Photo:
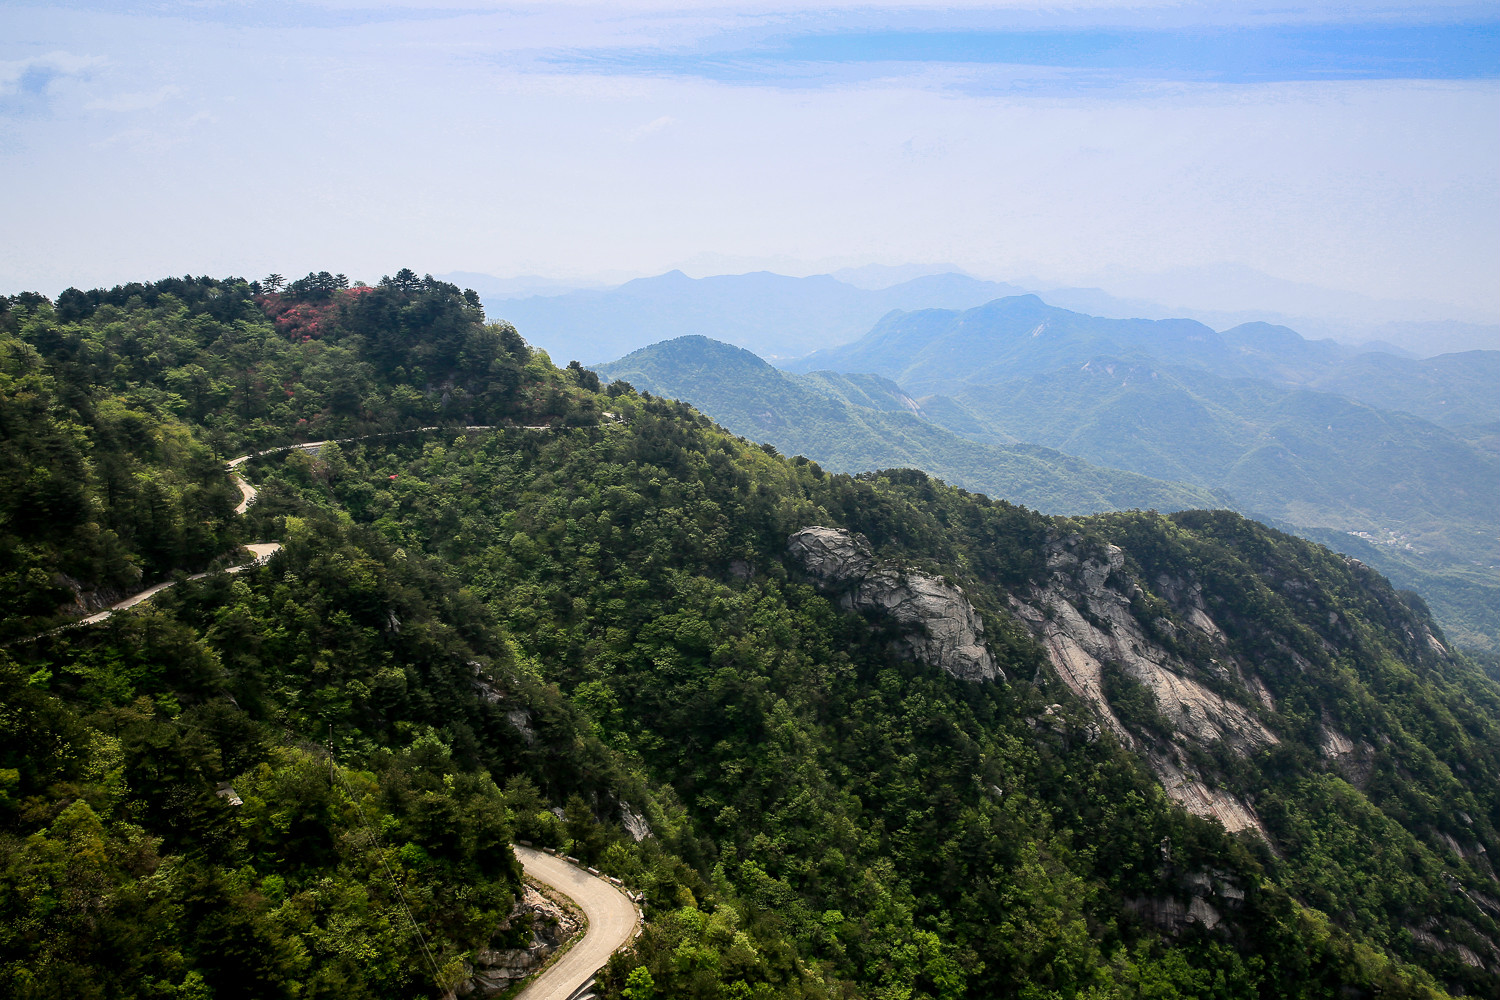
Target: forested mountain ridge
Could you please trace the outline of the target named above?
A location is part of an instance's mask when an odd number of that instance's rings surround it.
[[[605,378],[625,380],[638,388],[690,402],[732,431],[768,443],[789,454],[803,455],[836,472],[859,472],[894,466],[920,468],[953,483],[1043,511],[1070,514],[1134,508],[1172,510],[1222,504],[1211,492],[1088,463],[1046,448],[1010,442],[975,443],[942,428],[928,418],[895,384],[874,376],[842,376],[829,371],[797,376],[780,371],[748,351],[702,337],[689,336],[657,344],[595,369]]]
[[[441,306],[424,298],[415,275],[381,288],[341,288],[327,275],[284,293],[252,291],[247,283],[188,278],[88,292],[70,289],[41,320],[25,295],[8,302],[0,354],[5,436],[0,448],[0,547],[7,629],[69,600],[90,611],[180,569],[198,570],[245,538],[232,511],[240,496],[224,475],[223,459],[276,444],[377,432],[438,422],[496,423],[546,420],[551,402],[517,391],[524,376],[505,345],[523,346],[514,332],[482,333],[477,300],[439,282]]]
[[[1023,439],[1144,474],[1153,474],[1227,492],[1242,511],[1303,529],[1326,529],[1372,542],[1371,561],[1409,587],[1420,587],[1463,642],[1489,648],[1500,641],[1500,547],[1500,513],[1491,499],[1500,491],[1500,459],[1449,430],[1402,412],[1311,389],[1283,387],[1252,379],[1231,379],[1164,363],[1095,358],[1072,368],[988,385],[954,385],[949,396],[920,401],[931,420],[979,441]]]
[[[991,443],[1029,442],[1136,473],[1224,492],[1240,510],[1325,539],[1339,533],[1373,542],[1370,559],[1404,586],[1421,589],[1457,638],[1480,649],[1500,645],[1499,512],[1491,499],[1500,489],[1492,426],[1500,393],[1500,353],[1480,351],[1416,361],[1377,353],[1357,354],[1330,341],[1307,341],[1288,328],[1253,322],[1220,333],[1190,320],[1109,320],[1051,307],[1034,296],[1014,296],[965,311],[933,310],[887,316],[863,339],[785,364],[793,372],[830,367],[893,379],[928,419],[972,440]]]
[[[151,442],[178,431],[219,460],[268,444],[451,423],[450,434],[372,439],[247,462],[261,498],[223,537],[283,540],[267,567],[180,585],[109,623],[29,639],[8,616],[0,723],[0,976],[14,996],[431,996],[462,984],[508,908],[516,881],[507,836],[569,847],[647,894],[648,931],[603,977],[609,997],[919,997],[1430,996],[1493,993],[1500,967],[1493,853],[1500,848],[1500,691],[1378,576],[1325,550],[1221,511],[1050,518],[904,470],[850,478],[743,442],[685,406],[551,364],[506,327],[488,327],[456,288],[401,274],[369,292],[308,284],[273,298],[238,281],[139,289],[72,316],[39,299],[7,303],[4,417],[31,415],[5,460],[18,470],[42,467],[53,423],[76,423],[91,461],[161,466]],[[960,587],[1004,680],[969,682],[912,657],[897,615],[846,610],[839,586],[813,577],[787,548],[792,535],[815,524],[861,536],[882,579]],[[11,521],[5,544],[30,553],[19,607],[43,607],[58,595],[46,573],[92,536]],[[1194,787],[1235,799],[1260,826],[1232,835],[1202,813]],[[140,416],[143,435],[107,437],[89,418],[111,398]],[[195,402],[168,386],[193,364],[230,389]],[[127,559],[150,505],[136,505],[111,523]],[[400,884],[434,961],[416,944],[391,884]],[[317,373],[347,361],[362,392]],[[638,842],[623,826],[627,807],[655,833]],[[108,513],[108,488],[91,486],[84,510]],[[236,438],[234,406],[258,417]],[[67,376],[81,357],[102,377]],[[1187,782],[1163,788],[1164,760]],[[244,805],[214,794],[227,781]]]
[[[1464,552],[1487,563],[1500,564],[1500,515],[1491,499],[1500,488],[1500,461],[1425,420],[1312,390],[1280,388],[1258,380],[1223,378],[1186,368],[1097,357],[1070,369],[989,384],[955,387],[950,398],[967,412],[980,437],[1027,440],[1099,461],[1106,456],[1131,471],[1154,470],[1171,478],[1226,489],[1244,509],[1300,525],[1330,525],[1383,537],[1394,533],[1424,551]]]

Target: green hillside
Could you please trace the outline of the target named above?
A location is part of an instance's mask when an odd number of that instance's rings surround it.
[[[1310,387],[1336,393],[1384,408],[1404,411],[1456,430],[1471,425],[1493,424],[1500,419],[1500,351],[1475,351],[1446,354],[1414,361],[1383,354],[1364,354],[1306,381]]]
[[[953,398],[997,440],[1026,440],[1127,469],[1226,489],[1246,508],[1296,524],[1332,524],[1354,530],[1402,535],[1417,548],[1469,552],[1485,561],[1500,562],[1500,512],[1493,500],[1500,491],[1500,463],[1435,425],[1405,414],[1379,409],[1327,393],[1284,389],[1259,381],[1225,379],[1186,369],[1095,359],[1080,367],[1030,378],[956,388]]]
[[[0,991],[14,997],[437,997],[467,989],[477,952],[516,941],[523,928],[499,929],[519,886],[510,837],[569,849],[645,896],[646,932],[603,971],[602,997],[667,998],[1433,997],[1495,994],[1500,965],[1500,686],[1448,646],[1424,611],[1362,565],[1225,511],[1049,517],[908,471],[846,476],[748,444],[687,406],[552,363],[450,286],[403,272],[366,291],[310,276],[281,294],[209,278],[5,303],[0,416],[31,421],[7,441],[9,469],[43,469],[59,434],[72,434],[86,468],[83,512],[57,530],[5,508],[5,545],[27,555],[0,655]],[[134,503],[109,522],[119,545],[85,561],[113,501],[104,468],[176,469],[153,448],[178,435],[220,460],[296,439],[355,438],[317,451],[265,454],[244,464],[261,495],[246,515],[224,514],[223,544],[276,538],[285,546],[261,568],[182,583],[100,625],[50,630],[78,613],[50,574],[68,566],[83,594],[146,552],[142,523],[180,538],[197,507]],[[111,399],[139,414],[131,435],[91,418]],[[652,827],[640,841],[624,828],[627,807]],[[843,547],[820,563],[796,539]],[[966,680],[945,649],[986,665]]]
[[[922,401],[932,418],[979,440],[1030,440],[1097,462],[1226,491],[1242,510],[1302,528],[1331,528],[1344,537],[1354,533],[1375,542],[1371,563],[1419,588],[1462,641],[1490,647],[1500,640],[1500,526],[1500,459],[1440,427],[1404,413],[1381,409],[1328,393],[1279,387],[1252,380],[1231,380],[1188,369],[1096,359],[1083,367],[987,386],[957,386],[947,412]]]
[[[797,361],[793,368],[833,365],[893,380],[929,420],[973,440],[992,444],[1035,443],[1096,463],[1210,490],[1231,498],[1236,508],[1323,538],[1360,537],[1374,542],[1369,561],[1422,593],[1459,641],[1479,648],[1500,649],[1500,506],[1500,471],[1492,430],[1500,379],[1495,352],[1472,352],[1417,361],[1379,354],[1356,355],[1327,341],[1307,341],[1288,328],[1254,322],[1219,333],[1187,321],[1111,320],[1060,310],[1023,295],[962,312],[934,310],[888,316],[862,340]]]
[[[826,372],[794,377],[774,368],[750,352],[701,337],[684,337],[647,348],[595,369],[606,378],[624,380],[638,389],[690,402],[732,431],[790,454],[805,456],[834,472],[856,472],[895,467],[921,468],[958,485],[1043,511],[1072,514],[1134,508],[1168,510],[1223,505],[1212,492],[1095,465],[1037,445],[978,444],[920,417],[920,409],[891,382],[874,376],[847,376]]]

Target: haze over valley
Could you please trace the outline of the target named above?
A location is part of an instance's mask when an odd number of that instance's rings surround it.
[[[1500,40],[1494,3],[945,0],[517,2],[503,0],[12,0],[0,6],[0,998],[40,1000],[1428,1000],[1500,996]]]
[[[1287,328],[1254,321],[1219,332],[1194,320],[1110,320],[1054,307],[1033,295],[1010,295],[971,309],[891,310],[864,336],[796,358],[779,358],[784,375],[749,353],[688,334],[594,367],[643,389],[691,402],[736,432],[845,472],[907,466],[1048,512],[1077,513],[1136,508],[1171,510],[1198,505],[1228,506],[1357,554],[1429,600],[1447,627],[1467,643],[1494,650],[1500,643],[1500,461],[1492,441],[1500,418],[1500,351],[1471,351],[1422,359],[1304,337]],[[826,304],[835,281],[759,274],[695,280],[677,274],[588,295],[594,309],[609,307],[614,321],[589,327],[578,296],[500,302],[550,330],[584,328],[554,337],[582,352],[647,339],[653,330],[724,329],[728,338],[769,348],[811,343],[834,309],[797,311],[811,296]],[[892,287],[886,299],[986,294],[997,287],[947,275],[924,286],[913,280]],[[837,299],[854,323],[848,288]],[[802,334],[786,315],[805,316]]]

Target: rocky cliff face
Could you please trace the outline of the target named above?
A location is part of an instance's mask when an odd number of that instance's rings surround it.
[[[959,588],[934,575],[877,562],[867,538],[842,529],[814,525],[792,534],[787,548],[824,592],[839,594],[839,605],[849,610],[877,614],[894,620],[901,630],[900,651],[906,656],[940,668],[956,678],[976,682],[1003,679],[1003,674],[984,644],[982,619]]]
[[[1114,545],[1094,550],[1076,535],[1049,540],[1047,551],[1048,581],[1011,598],[1013,610],[1039,640],[1057,674],[1123,742],[1141,752],[1171,797],[1198,815],[1217,817],[1228,830],[1264,830],[1250,805],[1223,790],[1210,786],[1189,759],[1188,749],[1221,742],[1243,757],[1279,740],[1257,717],[1256,705],[1265,705],[1270,696],[1258,679],[1228,654],[1220,628],[1210,619],[1196,588],[1177,581],[1160,581],[1157,590],[1169,596],[1177,622],[1162,618],[1154,623],[1157,634],[1175,635],[1182,627],[1200,633],[1217,654],[1202,664],[1189,662],[1152,636],[1132,611],[1132,598],[1144,595],[1140,583],[1124,575],[1124,553]],[[1118,676],[1148,688],[1169,732],[1153,733],[1125,725],[1108,693],[1119,688]],[[1246,692],[1243,702],[1219,692],[1226,689]],[[1218,682],[1211,688],[1197,677],[1208,675]]]
[[[486,998],[497,996],[537,971],[555,951],[580,931],[582,922],[575,914],[529,885],[525,886],[510,915],[496,930],[497,939],[516,929],[529,933],[529,940],[523,946],[481,949],[475,955],[468,978],[447,997]]]

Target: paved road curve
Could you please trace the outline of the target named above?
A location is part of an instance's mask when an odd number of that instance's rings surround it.
[[[613,953],[631,940],[636,931],[638,915],[635,906],[618,888],[578,867],[540,851],[516,845],[514,851],[527,875],[559,890],[575,901],[587,916],[588,928],[583,938],[517,996],[514,1000],[565,1000],[599,970]]]
[[[257,498],[259,492],[238,473],[238,467],[255,457],[295,450],[307,451],[315,455],[326,444],[352,442],[374,437],[391,436],[398,433],[413,433],[407,431],[290,445],[274,448],[241,456],[228,462],[227,467],[241,495],[241,501],[235,508],[236,514],[245,514]],[[128,609],[147,600],[173,585],[176,581],[166,581],[128,597],[95,614],[69,624],[91,624],[103,621],[116,611]],[[228,568],[225,572],[236,573],[262,565],[282,546],[279,542],[259,542],[241,546],[251,552],[253,561]],[[495,429],[488,425],[464,427],[464,431],[473,432]],[[441,427],[414,428],[415,433],[451,429]],[[207,572],[188,576],[189,581],[206,578]],[[551,430],[546,426],[525,428],[533,430]]]
[[[172,586],[176,581],[169,580],[132,595],[95,614],[83,618],[72,624],[91,624],[103,621],[116,611],[128,609],[153,597],[158,593]],[[278,542],[245,543],[242,548],[249,550],[252,556],[251,562],[230,567],[224,571],[233,574],[262,565],[283,546]],[[237,467],[255,455],[245,455],[227,463],[233,479],[243,498],[234,511],[243,515],[258,496],[258,491],[238,474]],[[199,573],[188,577],[189,581],[207,578],[208,573]]]
[[[245,514],[257,498],[259,492],[238,473],[237,468],[254,457],[296,450],[306,451],[314,455],[326,444],[343,443],[414,433],[457,430],[451,427],[429,426],[406,430],[276,447],[238,457],[228,462],[227,467],[241,495],[241,501],[235,508],[236,514]],[[63,628],[81,624],[92,624],[105,620],[115,611],[128,609],[153,597],[173,585],[175,581],[166,581],[132,595],[97,613],[70,623]],[[264,564],[282,545],[278,542],[249,543],[241,547],[249,550],[253,557],[251,562],[228,568],[225,572],[236,573]],[[471,425],[462,428],[466,433],[503,429],[493,425]],[[555,429],[549,425],[526,425],[522,429],[537,431],[549,431]],[[198,573],[187,578],[191,580],[204,579],[208,573]]]

